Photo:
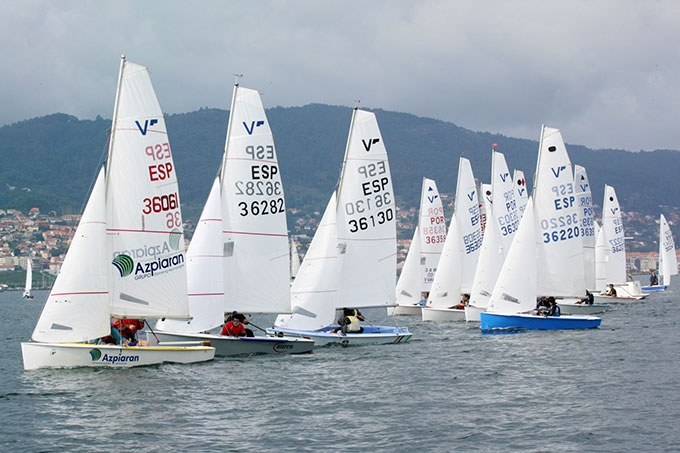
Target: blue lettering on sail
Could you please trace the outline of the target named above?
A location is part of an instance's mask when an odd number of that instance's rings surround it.
[[[256,126],[257,127],[262,126],[264,123],[265,122],[262,120],[256,121],[258,122],[252,121],[249,129],[248,125],[244,121],[243,124],[245,128],[249,135],[253,135],[252,134]]]
[[[505,172],[507,173],[501,174],[500,173],[500,177],[503,183],[504,182],[505,182],[508,177],[509,177],[509,173]]]
[[[149,121],[150,120],[146,120],[144,121],[144,125],[143,129],[138,120],[135,121],[135,122],[139,130],[142,135],[146,135],[148,127],[148,126],[152,126],[158,123],[158,119],[152,119]]]
[[[556,178],[559,178],[561,171],[566,170],[566,166],[558,166],[560,167],[555,167],[551,168],[552,172]]]
[[[468,197],[470,201],[473,201],[473,197],[475,196],[475,192],[477,192],[473,190],[471,193],[467,194]]]
[[[438,197],[438,195],[436,195],[432,197],[428,196],[427,198],[430,203],[433,203]]]

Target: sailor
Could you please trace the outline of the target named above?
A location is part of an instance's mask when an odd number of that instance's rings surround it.
[[[617,297],[617,293],[615,288],[614,288],[613,284],[609,284],[608,286],[608,290],[606,291],[605,295],[615,297]]]
[[[650,276],[650,286],[654,286],[658,285],[658,278],[655,272],[651,272],[653,273]]]
[[[550,305],[549,301],[547,297],[543,296],[538,299],[536,309],[537,314],[542,314],[548,310],[549,310]]]
[[[245,326],[245,325],[249,324],[249,321],[245,315],[236,311],[234,311],[225,317],[225,324],[233,320],[234,319],[238,319],[243,326],[245,331],[245,336],[250,337],[254,337],[253,331]]]
[[[549,307],[548,307],[547,311],[544,312],[545,316],[550,316],[559,317],[561,314],[560,309],[556,302],[555,298],[551,296],[551,297],[548,298]]]
[[[469,303],[470,295],[466,293],[467,294],[463,294],[461,301],[456,305],[449,307],[449,309],[456,309],[461,310],[465,309],[465,307],[469,305]]]
[[[238,314],[234,314],[228,322],[226,322],[222,330],[221,335],[225,336],[229,336],[238,337],[246,336],[246,331],[242,323]]]
[[[343,308],[343,313],[342,317],[338,321],[342,333],[362,333],[364,330],[359,323],[359,321],[364,321],[365,319],[363,315],[357,309]],[[333,330],[337,332],[338,328]]]
[[[587,305],[593,305],[594,301],[594,297],[593,294],[586,289],[586,296],[578,301],[577,304],[581,304],[585,303]]]

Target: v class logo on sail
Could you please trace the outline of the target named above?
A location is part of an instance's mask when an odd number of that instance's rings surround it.
[[[499,174],[499,175],[503,183],[504,182],[505,182],[508,177],[509,177],[509,173],[505,172],[507,173]]]
[[[252,121],[250,127],[250,129],[245,121],[244,123],[243,121],[243,125],[249,135],[251,135],[254,131],[255,127],[259,127],[265,124],[263,120],[259,120],[256,122],[257,121]]]
[[[568,167],[564,166],[560,166],[558,167],[553,167],[551,168],[553,175],[557,178],[559,178],[561,171],[567,170],[565,169]]]
[[[473,201],[473,197],[475,196],[475,192],[477,191],[473,190],[471,193],[467,194],[467,198],[468,197],[470,201]]]
[[[377,144],[380,140],[379,138],[374,138],[372,139],[366,140],[362,139],[362,142],[364,146],[366,151],[369,152],[373,144]]]
[[[148,131],[148,126],[153,126],[158,123],[158,119],[153,119],[149,120],[144,120],[144,125],[143,129],[142,127],[139,122],[140,121],[135,120],[135,124],[136,124],[141,134],[145,136]]]

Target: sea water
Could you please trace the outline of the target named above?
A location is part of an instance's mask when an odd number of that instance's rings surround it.
[[[676,279],[668,292],[653,293],[644,301],[611,306],[599,329],[576,331],[535,331],[502,335],[484,335],[473,325],[424,323],[417,317],[388,318],[384,309],[362,310],[371,323],[408,326],[415,336],[408,344],[318,348],[314,354],[228,358],[195,365],[165,365],[126,369],[87,369],[23,371],[19,342],[28,341],[48,292],[36,291],[34,300],[22,300],[20,291],[0,293],[3,346],[0,350],[0,451],[221,451],[505,451],[518,450],[557,451],[680,451],[680,279]],[[272,323],[274,317],[257,317],[252,320],[262,326]]]

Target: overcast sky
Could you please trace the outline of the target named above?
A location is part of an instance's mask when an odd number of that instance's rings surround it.
[[[188,112],[203,107],[229,108],[234,73],[246,74],[241,85],[262,91],[265,107],[302,105],[313,102],[351,106],[356,98],[366,107],[377,107],[449,121],[467,128],[538,140],[541,123],[560,128],[567,142],[598,148],[650,149],[680,147],[680,1],[382,1],[378,0],[312,1],[57,1],[3,0],[0,4],[0,125],[59,111],[82,118],[94,118],[97,114],[111,118],[120,56],[124,52],[128,60],[149,67],[160,104],[166,113]]]

